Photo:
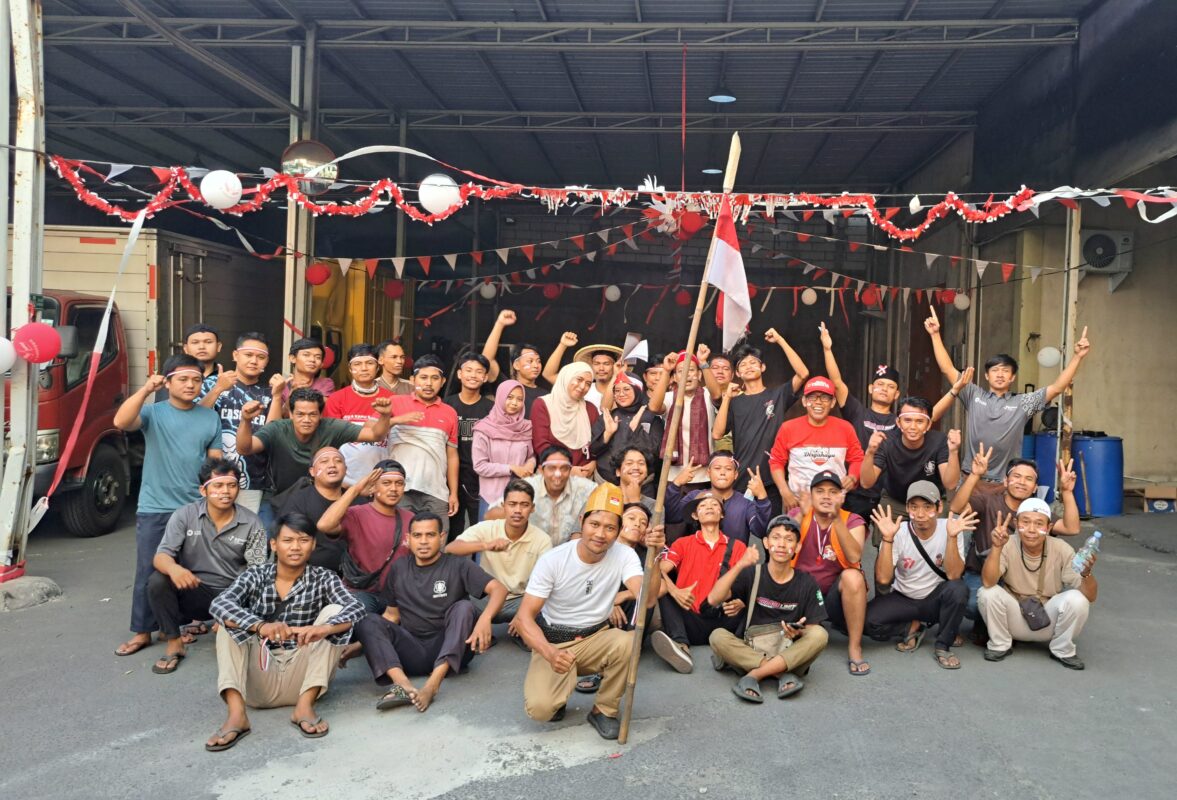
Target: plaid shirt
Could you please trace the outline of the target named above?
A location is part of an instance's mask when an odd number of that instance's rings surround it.
[[[355,624],[365,616],[366,611],[345,587],[337,574],[321,567],[307,565],[304,573],[292,586],[285,600],[279,597],[275,587],[277,565],[271,563],[249,567],[235,579],[232,585],[216,597],[210,607],[211,616],[224,627],[237,644],[245,644],[253,635],[247,628],[263,623],[281,621],[292,627],[311,626],[325,605],[339,604],[343,610],[327,621],[328,625],[347,623]],[[347,644],[351,634],[349,630],[326,638],[335,645]],[[290,649],[297,646],[296,640],[292,638],[281,643],[281,648]]]

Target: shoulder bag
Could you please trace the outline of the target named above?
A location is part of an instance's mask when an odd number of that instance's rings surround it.
[[[1032,631],[1040,630],[1050,625],[1051,621],[1045,609],[1042,601],[1050,538],[1046,537],[1043,544],[1043,551],[1038,571],[1037,590],[1035,595],[1023,598],[1019,602],[1020,610],[1028,628]],[[1022,546],[1019,541],[1019,551]]]
[[[402,520],[398,511],[395,515],[395,534],[393,547],[384,561],[375,571],[369,572],[362,571],[350,553],[349,549],[345,548],[340,561],[340,576],[348,586],[358,590],[365,591],[371,590],[379,575],[392,560],[400,546],[402,537]]]
[[[785,635],[781,622],[752,625],[751,623],[757,600],[765,552],[761,549],[761,560],[756,566],[751,590],[748,599],[745,623],[744,641],[747,645],[760,652],[770,656],[778,653],[792,644],[792,640]],[[759,542],[748,545],[760,548]]]

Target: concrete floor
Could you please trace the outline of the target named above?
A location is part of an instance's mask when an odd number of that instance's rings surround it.
[[[1148,798],[1173,796],[1172,758],[1177,751],[1177,720],[1172,683],[1177,656],[1175,518],[1135,515],[1102,522],[1106,545],[1097,570],[1102,592],[1078,646],[1088,670],[1074,673],[1049,660],[1043,647],[1022,644],[1006,662],[990,665],[971,644],[961,651],[963,669],[949,673],[934,665],[930,638],[914,656],[897,653],[889,644],[867,644],[874,674],[851,678],[845,667],[845,638],[835,635],[798,698],[755,706],[741,703],[728,691],[734,676],[711,671],[705,648],[696,648],[697,673],[679,676],[650,653],[643,658],[631,742],[623,747],[602,741],[583,720],[592,700],[574,694],[567,719],[558,725],[535,724],[523,714],[521,688],[528,657],[513,646],[501,645],[476,660],[469,673],[448,681],[426,715],[407,708],[381,713],[373,708],[379,693],[361,660],[343,671],[318,709],[333,725],[328,738],[303,740],[287,722],[289,709],[252,713],[253,734],[230,752],[209,755],[201,745],[222,720],[222,705],[215,695],[215,655],[208,637],[192,647],[177,674],[159,677],[149,671],[162,646],[119,659],[111,651],[126,635],[134,540],[132,521],[108,537],[72,539],[49,518],[34,535],[29,548],[30,572],[56,579],[65,591],[62,600],[0,616],[4,735],[0,739],[0,797],[92,798],[427,798],[750,797],[903,798],[920,797]]]

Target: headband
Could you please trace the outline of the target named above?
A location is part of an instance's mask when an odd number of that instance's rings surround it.
[[[312,461],[312,466],[316,465],[322,459],[333,454],[338,455],[342,458],[342,454],[341,451],[333,447],[322,447],[315,455]]]
[[[257,353],[269,356],[269,352],[267,348],[247,347],[239,347],[235,349],[239,352],[248,352]]]
[[[678,355],[676,362],[676,366],[684,361],[687,355],[685,351]],[[692,355],[691,358],[692,363],[696,366],[699,366],[699,361],[696,356]]]
[[[927,420],[931,420],[930,416],[922,412],[905,412],[907,413],[902,413],[897,416],[897,419],[912,418],[921,418]]]
[[[239,485],[239,479],[230,474],[213,475],[210,479],[203,483],[201,488],[207,489],[209,485],[220,479],[226,478],[231,479],[234,485]]]
[[[565,466],[571,468],[572,466],[571,462],[563,461],[554,461],[549,459],[539,465],[541,469],[542,469],[550,465],[553,466]]]
[[[204,376],[203,372],[199,367],[180,366],[165,375],[165,378],[170,378],[178,374],[187,373],[193,373],[203,378]]]
[[[398,475],[403,478],[407,476],[405,472],[400,466],[394,466],[392,467],[388,467],[382,470],[380,478],[390,475]]]

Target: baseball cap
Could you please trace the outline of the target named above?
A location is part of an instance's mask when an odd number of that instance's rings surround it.
[[[605,511],[617,514],[620,518],[623,510],[623,498],[621,490],[618,486],[610,483],[600,483],[592,492],[586,501],[582,515],[582,519],[590,513],[597,511]]]
[[[1021,515],[1022,513],[1033,512],[1039,513],[1047,517],[1048,520],[1052,518],[1050,506],[1044,501],[1036,497],[1032,497],[1026,499],[1021,502],[1017,510],[1017,515]]]
[[[821,376],[816,376],[811,378],[804,384],[803,395],[808,395],[814,393],[820,393],[835,396],[836,392],[832,383],[828,378]]]
[[[900,384],[900,373],[895,369],[889,365],[881,364],[875,368],[873,380],[890,380],[897,384]]]
[[[696,493],[686,502],[684,510],[684,517],[689,518],[695,511],[697,507],[703,500],[710,499],[715,499],[720,503],[721,509],[725,503],[713,492],[709,490],[701,490]]]
[[[931,503],[936,504],[941,503],[941,494],[936,485],[929,481],[916,481],[910,485],[907,494],[907,502],[911,502],[914,499],[923,499]]]
[[[835,483],[840,489],[842,485],[842,478],[835,472],[831,470],[824,470],[815,474],[811,480],[810,485],[811,489],[822,483]]]

